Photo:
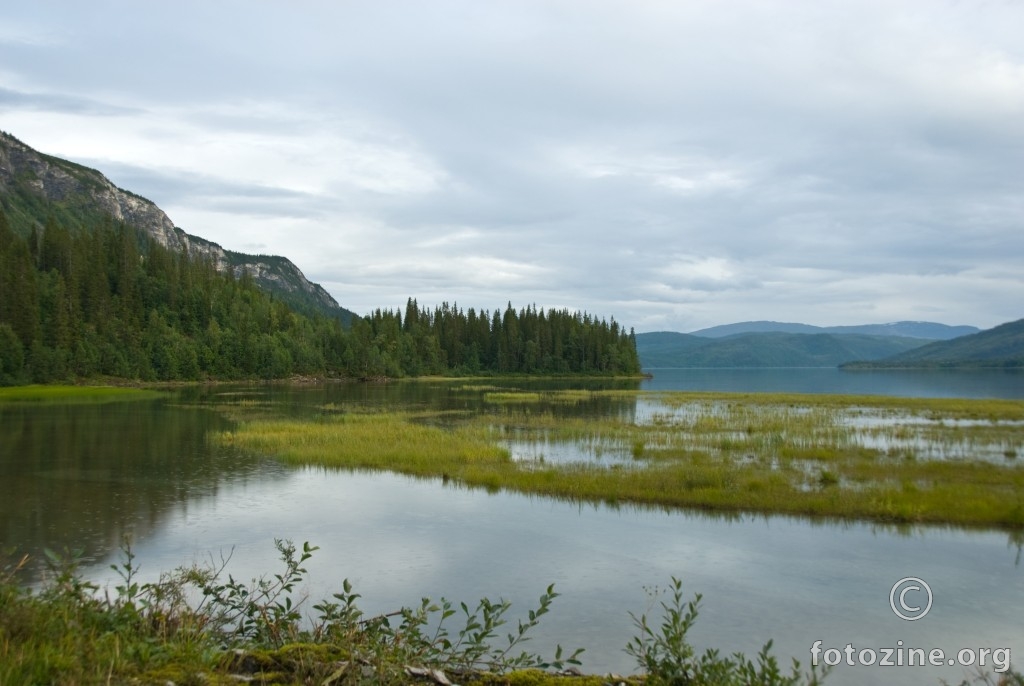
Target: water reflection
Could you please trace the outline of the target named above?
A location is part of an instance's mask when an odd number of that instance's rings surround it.
[[[1024,370],[1001,369],[949,370],[844,370],[836,368],[760,368],[756,369],[649,369],[654,377],[642,383],[642,390],[689,390],[739,392],[774,392],[888,395],[911,397],[1024,398]]]
[[[315,600],[337,591],[346,577],[352,581],[366,613],[380,613],[418,602],[424,596],[473,602],[482,597],[509,599],[521,617],[550,582],[563,594],[541,624],[532,649],[558,644],[587,647],[583,664],[589,671],[629,673],[634,667],[622,649],[633,631],[628,613],[648,611],[651,601],[644,589],[664,588],[672,575],[682,579],[688,594],[703,593],[703,610],[691,637],[696,645],[755,653],[768,638],[774,638],[777,655],[807,660],[814,640],[841,647],[848,643],[877,648],[897,643],[954,650],[967,646],[1005,646],[1024,651],[1018,611],[1024,606],[1024,577],[1004,534],[929,527],[893,527],[735,514],[724,516],[628,506],[614,508],[440,485],[440,480],[420,480],[389,474],[346,473],[312,468],[295,470],[276,483],[233,483],[187,516],[170,517],[160,534],[136,546],[144,577],[198,557],[234,552],[230,570],[238,579],[278,570],[272,543],[276,536],[322,546],[307,566],[311,574],[303,591]],[[928,622],[903,623],[889,610],[888,593],[894,581],[909,575],[925,578],[936,592],[936,603]],[[958,683],[961,673],[949,669],[899,670],[893,675],[857,668],[836,671],[829,684],[938,683],[939,676]],[[109,583],[116,581],[101,564],[94,574]]]
[[[909,645],[955,651],[962,647],[1009,647],[1024,655],[1019,615],[1024,605],[1023,534],[907,525],[898,527],[800,518],[688,512],[636,505],[605,506],[465,488],[393,475],[297,469],[210,447],[206,435],[229,425],[213,408],[272,404],[275,412],[307,417],[349,407],[406,406],[432,411],[506,413],[510,408],[486,401],[487,390],[475,382],[423,381],[402,384],[256,385],[195,387],[183,390],[175,402],[127,403],[101,406],[0,408],[0,546],[37,554],[42,548],[82,548],[95,563],[87,569],[94,579],[113,584],[108,565],[123,533],[133,532],[143,580],[155,580],[159,572],[211,556],[232,555],[230,570],[238,579],[279,571],[272,540],[282,537],[319,544],[304,591],[316,601],[338,590],[344,577],[352,580],[367,613],[386,612],[426,596],[466,601],[503,596],[524,614],[550,582],[562,593],[529,648],[543,652],[545,645],[586,646],[585,669],[629,673],[634,666],[622,649],[634,631],[628,612],[647,612],[652,602],[645,589],[664,588],[672,575],[682,579],[688,593],[704,593],[703,611],[691,637],[696,645],[755,653],[769,637],[785,663],[791,655],[806,663],[815,639],[828,647]],[[558,419],[584,415],[645,422],[659,408],[634,398],[581,396],[576,402],[544,402],[530,408]],[[906,576],[921,576],[936,590],[935,607],[925,622],[903,623],[888,608],[888,592],[895,581]],[[960,670],[839,668],[828,681],[832,684],[960,682]],[[548,390],[547,382],[503,380],[485,384],[500,389]],[[638,382],[597,380],[594,388],[635,388]],[[575,381],[558,382],[563,388],[580,388]]]
[[[131,531],[138,539],[153,535],[173,512],[186,511],[191,500],[206,495],[215,495],[225,483],[252,478],[260,474],[259,463],[248,456],[209,450],[206,433],[226,429],[227,421],[215,411],[177,408],[161,401],[68,406],[0,406],[0,479],[5,493],[0,502],[0,550],[13,549],[38,563],[45,547],[56,551],[80,551],[86,561],[100,558],[119,545],[122,535]]]
[[[512,459],[526,466],[534,465],[541,468],[552,465],[565,466],[580,464],[591,466],[628,466],[642,468],[643,465],[634,459],[629,451],[621,447],[595,445],[591,446],[571,441],[536,440],[506,440],[500,442],[509,452]]]
[[[429,411],[482,411],[495,406],[486,402],[485,397],[490,391],[639,390],[642,383],[640,379],[611,379],[598,377],[591,379],[568,378],[560,379],[499,378],[481,380],[461,380],[435,379],[374,383],[339,382],[320,384],[269,384],[200,386],[183,389],[180,393],[181,402],[221,406],[233,403],[271,403],[277,411],[298,416],[307,415],[327,406],[356,409],[362,407],[404,407]],[[566,411],[584,413],[619,406],[613,398],[593,398],[582,405],[556,403]]]

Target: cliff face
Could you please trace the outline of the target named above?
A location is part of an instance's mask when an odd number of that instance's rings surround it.
[[[237,277],[247,271],[260,287],[275,294],[297,309],[322,313],[348,321],[354,314],[341,307],[333,297],[317,284],[310,282],[289,259],[275,256],[257,256],[226,250],[219,245],[179,229],[162,210],[149,200],[117,187],[98,171],[38,152],[6,133],[0,131],[0,198],[6,211],[15,214],[21,225],[42,224],[46,217],[39,212],[54,211],[78,218],[94,218],[105,214],[142,230],[163,246],[174,251],[188,250],[192,255],[201,255],[213,260],[220,271],[232,271]]]

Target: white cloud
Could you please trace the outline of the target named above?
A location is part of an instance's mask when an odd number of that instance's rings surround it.
[[[569,172],[585,179],[598,179],[620,178],[633,179],[675,192],[686,194],[707,193],[722,190],[740,189],[747,185],[744,172],[734,168],[727,162],[721,162],[696,156],[680,156],[609,149],[601,146],[578,146],[554,150],[551,157]]]
[[[831,325],[918,318],[990,326],[1019,316],[1024,237],[1021,231],[1024,140],[1024,5],[936,0],[794,3],[779,0],[669,3],[557,2],[263,3],[257,13],[244,4],[185,2],[170,6],[85,5],[55,1],[12,5],[0,26],[0,126],[41,151],[97,165],[116,182],[157,201],[181,227],[235,249],[284,253],[352,310],[402,306],[407,296],[492,308],[507,302],[578,307],[635,326],[687,330],[736,320],[773,318]]]
[[[713,291],[734,289],[742,287],[748,288],[754,285],[750,278],[749,271],[725,258],[713,257],[677,256],[666,266],[656,270],[670,286],[691,291]]]

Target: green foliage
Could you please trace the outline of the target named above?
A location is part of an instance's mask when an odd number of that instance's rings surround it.
[[[753,661],[738,651],[730,657],[722,657],[717,649],[709,649],[699,655],[687,639],[687,635],[698,617],[701,595],[697,594],[693,600],[683,603],[682,582],[673,576],[671,586],[672,600],[660,603],[663,613],[660,626],[652,627],[645,614],[637,617],[631,613],[635,627],[639,633],[628,642],[626,652],[636,659],[638,667],[648,675],[646,683],[655,686],[796,686],[800,684],[819,686],[823,678],[812,665],[811,673],[801,675],[799,662],[794,659],[791,673],[787,675],[782,672],[775,657],[771,653],[772,641],[768,641]]]
[[[287,683],[397,683],[408,683],[408,665],[465,673],[483,670],[499,675],[517,669],[559,669],[568,664],[579,664],[580,649],[565,657],[560,646],[551,660],[519,650],[558,594],[549,586],[534,609],[501,641],[498,634],[508,621],[509,602],[482,599],[474,611],[461,602],[458,611],[445,598],[436,604],[425,598],[420,605],[365,619],[349,582],[330,600],[314,605],[312,618],[302,615],[303,600],[294,600],[294,592],[307,573],[303,565],[318,548],[305,542],[300,552],[292,542],[275,541],[284,570],[246,583],[223,575],[230,557],[217,565],[195,565],[163,574],[158,582],[139,584],[135,556],[128,541],[124,543],[122,560],[111,567],[121,578],[112,595],[80,577],[78,555],[47,553],[50,577],[36,594],[15,584],[15,576],[26,560],[0,570],[0,683],[106,683],[134,678],[142,682],[189,682],[204,674],[203,683],[234,683],[228,674],[247,673],[268,681],[275,673]],[[462,628],[448,630],[447,621],[460,614]]]
[[[312,606],[313,616],[303,616],[304,599],[292,599],[307,573],[303,566],[318,548],[305,542],[300,550],[288,540],[275,542],[284,569],[245,584],[223,574],[231,556],[217,564],[194,565],[163,573],[157,582],[141,583],[135,556],[126,538],[121,561],[111,566],[120,578],[111,592],[81,578],[78,554],[46,552],[50,576],[35,592],[17,583],[27,558],[0,565],[0,683],[147,684],[231,684],[240,682],[295,684],[408,684],[440,672],[459,677],[460,683],[535,685],[562,683],[588,686],[605,682],[595,677],[566,677],[548,672],[579,664],[580,649],[566,656],[558,646],[551,660],[521,649],[530,632],[549,611],[558,594],[549,585],[534,608],[507,633],[509,602],[482,599],[476,607],[425,598],[418,605],[367,618],[358,607],[359,596],[346,579],[340,592]],[[772,653],[770,640],[752,660],[739,652],[724,658],[715,648],[699,653],[686,639],[698,616],[700,595],[685,603],[680,580],[671,578],[671,599],[661,602],[662,617],[660,626],[631,614],[637,632],[625,648],[643,675],[623,681],[654,686],[818,686],[828,672],[802,672],[796,659],[786,674]],[[980,673],[970,684],[1024,684],[1024,677],[1012,670],[999,675]]]
[[[24,353],[22,344],[12,327],[6,323],[0,323],[0,385],[13,385],[24,381]]]
[[[243,645],[250,643],[279,648],[295,639],[302,616],[292,598],[294,587],[301,582],[307,571],[302,565],[310,558],[317,548],[306,543],[297,558],[294,543],[277,539],[275,545],[285,566],[285,570],[269,578],[264,577],[247,584],[238,581],[229,575],[227,582],[219,583],[220,570],[212,573],[208,570],[193,570],[191,580],[198,581],[204,598],[205,607],[211,622],[230,644]]]
[[[458,374],[502,373],[523,374],[611,374],[634,375],[640,372],[634,333],[625,331],[616,321],[600,320],[585,313],[562,310],[540,310],[530,305],[517,311],[509,303],[504,311],[464,310],[445,302],[431,311],[420,307],[414,299],[408,299],[404,317],[401,312],[376,310],[362,323],[354,323],[356,367],[364,370],[366,376],[435,374],[452,372]]]
[[[254,378],[282,378],[297,374],[369,378],[458,373],[524,373],[635,374],[640,372],[634,339],[616,324],[565,310],[542,312],[531,306],[517,312],[509,306],[501,316],[443,305],[432,312],[419,308],[411,298],[405,313],[378,310],[345,329],[337,319],[295,311],[279,297],[260,290],[249,275],[222,274],[205,258],[169,251],[133,228],[108,219],[67,227],[51,215],[42,230],[23,238],[11,229],[4,212],[0,211],[0,380],[0,385],[63,381],[75,378],[116,377],[155,381]]]

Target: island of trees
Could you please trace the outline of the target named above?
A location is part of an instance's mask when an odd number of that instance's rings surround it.
[[[83,231],[52,218],[26,236],[17,234],[0,210],[0,384],[40,383],[78,378],[117,377],[146,381],[263,378],[315,375],[361,378],[464,374],[587,374],[634,375],[641,372],[634,334],[615,322],[568,310],[543,310],[533,306],[490,311],[444,304],[428,310],[410,298],[404,310],[378,310],[346,327],[335,317],[302,314],[258,288],[250,276],[221,273],[209,258],[168,250],[137,229],[109,218]]]

